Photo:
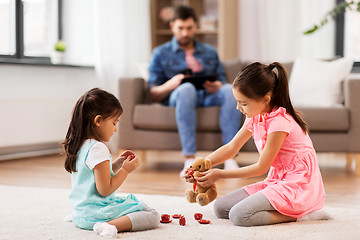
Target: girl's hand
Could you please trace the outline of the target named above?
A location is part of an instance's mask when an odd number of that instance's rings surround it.
[[[122,168],[128,172],[129,173],[130,173],[136,169],[140,164],[140,161],[136,155],[129,155],[123,163],[122,166]],[[133,157],[134,156],[136,157]]]
[[[112,164],[113,171],[116,172],[119,170],[123,163],[129,156],[134,155],[135,157],[135,155],[132,151],[128,150],[127,150],[124,152],[115,159]]]
[[[123,158],[124,160],[130,156],[131,155],[135,155],[135,153],[129,150],[127,150],[123,152],[119,157],[119,158]]]
[[[207,187],[208,187],[213,184],[220,178],[221,178],[221,174],[222,170],[220,169],[211,169],[204,172],[200,172],[201,177],[195,177],[195,178],[200,186]]]
[[[184,178],[186,182],[193,183],[195,182],[195,179],[193,175],[186,174],[186,171],[184,175],[183,174],[183,178]]]

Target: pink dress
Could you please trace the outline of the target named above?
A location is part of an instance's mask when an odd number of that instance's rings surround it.
[[[271,165],[267,178],[263,181],[250,185],[244,187],[244,190],[250,195],[259,192],[263,193],[275,209],[281,213],[281,214],[297,218],[301,217],[310,212],[321,209],[324,205],[325,199],[325,194],[321,174],[319,169],[315,151],[311,140],[308,135],[304,133],[292,116],[286,113],[286,109],[282,107],[272,110],[272,112],[246,119],[246,128],[251,132],[260,155],[266,144],[267,135],[273,132],[279,131],[288,133],[278,154]]]

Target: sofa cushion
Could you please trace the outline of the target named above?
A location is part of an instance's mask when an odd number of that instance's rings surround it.
[[[133,124],[135,128],[142,129],[152,130],[171,131],[177,131],[177,127],[175,117],[175,108],[166,106],[156,103],[154,104],[139,104],[135,106],[133,116]],[[204,108],[197,108],[197,131],[208,131],[219,132],[219,118],[213,116],[219,116],[220,112],[220,107],[208,107]]]
[[[297,109],[303,114],[304,119],[308,124],[311,132],[346,132],[349,128],[350,123],[349,116],[349,110],[344,107],[330,107],[328,108],[301,108]],[[160,104],[139,104],[135,106],[133,117],[133,124],[135,128],[144,130],[177,131],[175,116],[175,108],[164,106]],[[218,107],[209,107],[205,108],[197,108],[197,127],[198,131],[220,132],[219,123],[219,118],[213,116],[219,116],[220,108]]]
[[[303,118],[307,123],[311,132],[345,132],[349,130],[350,126],[350,117],[349,110],[343,106],[336,106],[334,107],[316,107],[296,108],[303,114]]]
[[[323,61],[310,59],[298,58],[294,64],[294,68],[291,74],[289,86],[290,95],[293,103],[297,106],[310,107],[331,107],[342,103],[343,97],[341,86],[341,81],[347,78],[351,71],[353,63],[352,59],[341,58],[333,61]]]
[[[235,60],[227,60],[222,62],[223,66],[224,69],[226,73],[227,81],[230,83],[232,83],[235,78],[240,71],[245,67],[247,66],[248,62],[244,62],[238,59],[233,59]]]

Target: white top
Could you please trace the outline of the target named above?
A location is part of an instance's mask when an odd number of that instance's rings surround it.
[[[90,169],[93,170],[96,165],[100,163],[105,161],[110,160],[110,152],[108,148],[105,144],[101,142],[96,142],[90,149],[87,158],[85,162],[86,166]],[[93,139],[88,139],[83,143],[85,144],[92,140]]]

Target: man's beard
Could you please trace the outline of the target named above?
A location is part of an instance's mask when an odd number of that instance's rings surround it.
[[[187,38],[183,38],[179,40],[178,39],[178,44],[182,47],[186,47],[192,44],[194,40],[194,38],[189,38],[189,37]],[[185,41],[181,41],[184,39],[186,39]]]

